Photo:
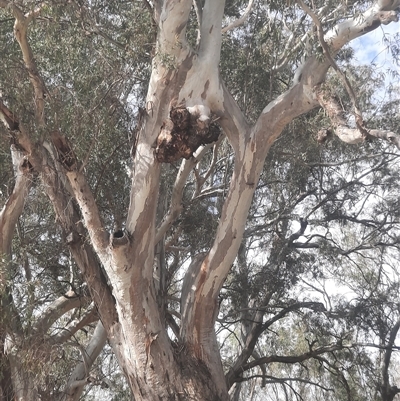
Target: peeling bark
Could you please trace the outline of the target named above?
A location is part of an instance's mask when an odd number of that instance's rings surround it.
[[[247,362],[259,334],[264,328],[259,318],[247,335],[245,351],[226,382],[220,356],[214,327],[218,311],[218,296],[239,250],[250,205],[269,149],[289,122],[323,103],[335,123],[336,133],[349,142],[360,140],[345,127],[345,120],[334,103],[314,91],[315,87],[323,82],[331,63],[310,57],[299,71],[292,87],[265,107],[254,126],[248,124],[244,115],[226,88],[218,73],[224,1],[205,0],[200,20],[200,40],[197,54],[191,50],[186,40],[186,27],[192,5],[190,1],[162,1],[154,3],[154,17],[158,27],[157,52],[159,58],[166,54],[172,61],[172,67],[155,58],[146,101],[151,105],[151,113],[143,113],[134,156],[130,200],[125,230],[119,230],[110,235],[105,229],[90,186],[67,138],[56,130],[50,134],[52,143],[33,144],[23,126],[1,102],[0,112],[14,139],[42,180],[72,254],[86,281],[100,317],[103,327],[136,400],[229,400],[228,387],[237,379],[239,371],[275,361],[286,363],[299,362],[320,354],[341,349],[341,345],[335,344],[292,357],[274,356]],[[181,300],[181,324],[178,342],[172,343],[166,330],[165,311],[160,309],[153,277],[155,246],[180,212],[180,192],[190,167],[194,165],[193,155],[201,145],[213,143],[218,139],[219,129],[215,123],[217,119],[234,150],[235,166],[212,247],[207,253],[197,255],[185,276]],[[333,56],[346,43],[383,23],[397,19],[388,2],[382,0],[359,17],[340,23],[324,36]],[[30,16],[24,16],[14,5],[15,31],[35,92],[35,103],[39,124],[45,127],[44,110],[45,88],[26,38]],[[156,213],[161,163],[172,163],[183,157],[187,159],[178,175],[171,208],[156,233]],[[73,373],[66,390],[74,400],[89,375],[81,370]],[[96,355],[105,337],[99,326],[90,353]],[[368,134],[389,139],[398,146],[397,135],[375,131]],[[54,319],[49,310],[47,325]]]
[[[320,104],[324,109],[331,120],[334,129],[333,132],[344,142],[351,144],[358,144],[368,139],[379,138],[391,143],[400,149],[400,136],[392,131],[375,129],[369,130],[364,127],[362,128],[354,128],[350,127],[345,117],[345,114],[337,100],[327,92],[324,88],[319,85],[315,89],[316,96]],[[319,135],[319,142],[323,143],[327,138],[328,136],[321,131]]]

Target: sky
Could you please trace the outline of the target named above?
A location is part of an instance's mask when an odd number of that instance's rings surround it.
[[[353,41],[351,44],[355,51],[355,55],[354,60],[360,64],[368,64],[372,62],[376,65],[377,72],[386,73],[386,86],[390,85],[390,82],[400,84],[400,78],[395,79],[385,72],[389,69],[396,70],[400,75],[400,67],[393,62],[392,56],[388,48],[388,44],[384,40],[384,36],[391,41],[395,41],[395,34],[400,34],[400,22],[393,22],[388,25],[383,25],[375,30]]]
[[[382,63],[388,60],[388,52],[387,45],[388,44],[384,43],[383,36],[386,35],[388,39],[391,38],[393,39],[395,34],[400,32],[400,22],[394,22],[387,25],[382,25],[378,28],[371,32],[353,41],[354,46],[357,48],[356,57],[361,63],[366,63],[372,60]]]

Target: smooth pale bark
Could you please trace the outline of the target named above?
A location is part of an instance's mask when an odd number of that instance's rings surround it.
[[[89,373],[92,365],[104,347],[107,341],[107,334],[101,322],[98,322],[91,339],[86,348],[82,350],[82,361],[76,367],[72,373],[64,391],[64,394],[60,397],[60,401],[78,401],[86,384],[94,380]]]
[[[235,259],[242,239],[247,216],[267,153],[286,125],[296,117],[320,105],[314,88],[323,82],[330,65],[328,60],[320,61],[311,56],[298,71],[292,87],[264,108],[255,125],[250,125],[220,78],[218,69],[220,54],[224,0],[205,0],[202,12],[198,52],[193,52],[186,41],[185,33],[192,1],[155,1],[154,17],[158,27],[156,53],[146,101],[147,108],[139,134],[134,158],[131,191],[125,231],[106,233],[93,195],[71,145],[61,133],[53,132],[52,142],[38,152],[20,126],[13,134],[44,182],[71,251],[87,282],[109,340],[136,400],[229,400],[228,389],[223,370],[214,328],[218,310],[218,295]],[[178,108],[186,108],[194,125],[207,128],[214,117],[218,120],[235,153],[235,167],[212,247],[205,255],[197,255],[187,272],[182,292],[180,337],[177,344],[171,342],[166,329],[164,310],[160,310],[153,275],[155,245],[179,213],[179,194],[174,194],[170,210],[156,235],[156,210],[161,167],[155,149],[160,146],[160,134],[170,134],[175,127],[170,113]],[[349,41],[395,19],[395,3],[381,0],[357,18],[344,21],[325,34],[325,40],[334,55]],[[247,369],[274,361],[292,363],[341,348],[335,344],[295,357],[273,356],[246,364],[247,353],[242,356],[241,369]],[[26,32],[27,17],[16,12],[16,33],[26,65],[34,62],[27,47]],[[36,95],[36,112],[40,123],[44,123],[41,102],[45,90],[36,67],[32,69],[34,75],[31,79]],[[82,214],[85,230],[75,204],[64,193],[72,192]],[[177,177],[176,192],[182,191],[183,179]],[[254,336],[249,335],[249,344],[246,351],[250,356]],[[97,260],[99,259],[111,283],[110,287]],[[164,55],[173,65],[163,65]],[[87,232],[93,249],[86,240]],[[182,175],[188,172],[182,166]]]
[[[162,7],[159,25],[158,50],[174,57],[174,69],[168,69],[159,63],[155,65],[150,82],[147,103],[151,107],[144,119],[139,136],[134,162],[131,196],[125,234],[121,237],[110,236],[110,245],[105,246],[104,231],[96,209],[88,206],[92,204],[90,191],[77,170],[67,173],[93,243],[112,283],[119,321],[108,331],[111,343],[137,400],[164,399],[229,399],[215,335],[214,325],[217,314],[217,297],[237,253],[243,233],[248,212],[264,161],[270,147],[286,125],[296,117],[319,105],[313,88],[323,80],[330,64],[326,61],[321,63],[311,57],[299,74],[293,87],[266,107],[254,127],[248,126],[243,115],[221,81],[218,72],[223,2],[206,1],[203,10],[200,45],[198,54],[191,53],[184,39],[184,28],[190,6],[186,3],[176,3],[170,8],[169,3]],[[207,255],[196,260],[187,273],[185,288],[182,295],[181,348],[179,355],[175,355],[162,321],[163,312],[158,310],[155,287],[152,279],[155,238],[155,216],[160,167],[154,155],[153,145],[172,108],[183,103],[189,111],[202,109],[202,122],[213,115],[217,117],[235,152],[235,166],[230,188],[223,209],[213,246]],[[372,26],[379,18],[379,10],[375,8],[367,14],[362,26],[357,23],[347,21],[339,25],[337,30],[328,33],[327,40],[337,50],[351,39],[364,33],[368,22]],[[197,375],[189,377],[177,361],[183,361],[188,366],[197,366]],[[180,209],[174,206],[171,213],[175,216]]]
[[[65,326],[56,331],[53,330],[52,336],[48,340],[50,345],[57,344],[61,344],[72,338],[78,331],[84,328],[94,322],[98,321],[98,315],[96,310],[94,308],[90,309],[79,318],[75,319]]]

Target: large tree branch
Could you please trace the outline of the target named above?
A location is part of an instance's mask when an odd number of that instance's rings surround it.
[[[316,96],[321,106],[323,107],[333,124],[335,134],[344,142],[351,144],[356,144],[362,142],[368,137],[383,139],[395,145],[400,150],[400,136],[392,131],[375,129],[369,130],[357,124],[357,128],[350,128],[343,111],[337,100],[329,94],[329,90],[325,89],[322,85],[318,85],[315,89]]]
[[[269,104],[263,111],[258,120],[254,130],[254,135],[263,136],[257,140],[265,142],[264,148],[269,149],[268,143],[269,139],[265,140],[265,127],[269,127],[270,136],[273,141],[279,135],[285,125],[294,118],[299,115],[309,111],[318,105],[316,97],[312,89],[324,81],[327,70],[331,65],[331,61],[327,59],[320,63],[313,55],[300,67],[296,73],[294,86],[288,91],[280,97]],[[334,57],[337,53],[346,43],[375,29],[382,24],[387,24],[393,21],[397,21],[397,15],[395,11],[384,11],[381,4],[376,3],[363,13],[353,18],[347,20],[338,24],[327,32],[321,40],[329,47],[328,55]],[[290,104],[290,113],[287,109],[283,113],[279,106]],[[299,87],[297,85],[299,82],[304,84]],[[397,7],[393,2],[392,7]],[[384,4],[387,10],[388,4]],[[322,33],[322,26],[320,30]]]
[[[236,121],[229,126],[221,117],[221,122],[227,136],[232,142],[236,153],[235,166],[230,188],[223,209],[213,245],[209,253],[197,269],[197,275],[189,270],[191,291],[182,296],[182,335],[191,346],[193,351],[198,357],[212,360],[215,342],[213,327],[217,314],[217,298],[238,251],[243,234],[248,212],[259,178],[265,158],[271,146],[287,124],[296,117],[311,110],[319,105],[313,90],[316,85],[324,80],[330,65],[328,61],[320,62],[312,56],[306,64],[307,68],[302,70],[291,89],[284,93],[265,108],[250,132],[240,132]],[[329,33],[327,42],[337,51],[350,40],[367,32],[365,21],[360,24],[358,17],[340,24]],[[367,21],[383,20],[387,21],[387,15],[383,18],[381,11],[373,6],[364,15]],[[189,297],[197,302],[188,302]],[[395,20],[391,13],[390,19]],[[230,127],[234,132],[229,132]],[[205,351],[208,355],[204,356]]]
[[[186,0],[177,2],[173,1],[164,0],[161,9],[160,17],[157,21],[159,26],[157,43],[158,49],[156,50],[162,54],[159,55],[167,54],[179,56],[183,47],[187,47],[186,34],[186,28],[192,4],[192,0]]]
[[[341,48],[352,40],[378,28],[382,24],[388,24],[393,21],[397,21],[397,14],[395,10],[397,6],[397,0],[391,3],[391,5],[389,0],[381,2],[379,1],[363,12],[338,24],[329,30],[324,36],[324,40],[328,45],[332,58],[336,55]],[[295,83],[302,81],[306,83],[311,88],[323,82],[327,71],[331,64],[329,60],[325,60],[321,63],[315,56],[311,56],[297,70],[295,76]]]
[[[338,24],[324,35],[324,39],[331,51],[331,54],[334,55],[346,44],[358,37],[362,36],[378,28],[381,24],[385,25],[398,20],[395,2],[390,6],[382,7],[378,2],[361,14],[360,14],[355,17]]]
[[[48,341],[51,344],[61,344],[67,341],[79,331],[90,324],[99,320],[98,313],[96,307],[94,307],[87,311],[81,316],[73,320],[66,325],[64,325],[60,328],[56,327],[53,329],[50,337]]]
[[[27,71],[35,92],[35,109],[37,122],[42,128],[45,124],[45,116],[44,111],[45,103],[45,99],[48,93],[43,80],[38,71],[36,63],[30,46],[27,37],[27,33],[29,24],[40,12],[40,7],[24,15],[20,8],[13,3],[11,6],[15,19],[14,32],[15,37],[20,46]]]
[[[244,114],[235,100],[230,93],[221,79],[221,85],[223,89],[223,103],[219,121],[218,121],[236,154],[243,151],[246,142],[250,134],[250,126],[248,123]]]
[[[48,154],[42,146],[35,146],[32,142],[28,133],[23,124],[20,124],[14,114],[0,101],[0,114],[6,114],[11,125],[8,125],[10,135],[15,142],[16,147],[21,150],[34,170],[39,173],[44,185],[47,194],[54,208],[58,221],[62,228],[68,245],[77,264],[82,272],[87,283],[93,300],[98,307],[100,316],[104,324],[111,325],[118,320],[115,308],[115,303],[106,279],[93,250],[86,240],[86,233],[83,227],[80,216],[66,186],[68,181],[60,164],[68,163],[75,160],[69,153],[70,148],[67,148],[67,152],[63,153],[66,149],[61,146],[62,139],[58,150],[61,161],[56,155],[56,151],[48,144],[47,148],[55,165],[48,161]]]
[[[64,394],[61,396],[60,401],[78,401],[83,391],[85,385],[91,382],[90,370],[94,362],[105,346],[107,339],[107,334],[101,322],[98,322],[91,339],[86,348],[82,352],[82,360],[76,367],[72,373],[64,390]]]
[[[398,7],[400,6],[400,0],[377,0],[377,3],[381,10],[385,11],[390,10],[394,10]]]
[[[5,255],[9,256],[11,252],[11,244],[18,218],[19,218],[22,213],[32,178],[32,172],[31,167],[23,152],[19,151],[15,145],[11,145],[11,150],[12,160],[16,178],[13,190],[0,212],[0,255]]]
[[[11,291],[8,285],[10,278],[8,274],[9,270],[8,264],[11,259],[11,245],[18,219],[22,214],[30,185],[32,177],[31,167],[21,151],[17,150],[16,146],[11,144],[11,152],[13,165],[15,172],[16,178],[13,190],[0,212],[0,316],[0,392],[5,401],[11,401],[14,397],[12,366],[9,359],[5,353],[5,340],[8,330],[12,330],[14,336],[22,335],[23,330],[19,314],[15,307]],[[3,116],[2,111],[0,107],[0,115]]]
[[[240,18],[237,19],[228,24],[227,26],[223,28],[221,32],[224,34],[230,30],[234,29],[239,26],[243,24],[246,20],[252,9],[254,2],[254,0],[249,0],[249,2],[246,8]]]
[[[68,183],[68,179],[65,175],[64,164],[58,159],[56,151],[49,143],[45,144],[48,153],[43,152],[44,157],[41,155],[36,155],[34,168],[41,168],[41,177],[45,185],[47,195],[51,201],[59,222],[62,228],[68,245],[75,260],[87,283],[92,298],[97,307],[101,319],[103,323],[107,328],[118,320],[115,308],[115,301],[108,285],[107,280],[96,255],[86,239],[87,234],[82,223],[82,219],[78,211],[76,204],[71,200],[72,192]],[[51,166],[48,155],[55,165]]]
[[[94,247],[96,251],[102,259],[103,264],[108,258],[107,254],[108,236],[103,226],[98,208],[91,190],[83,173],[82,168],[78,167],[78,161],[74,154],[71,146],[66,138],[57,131],[53,131],[51,135],[52,141],[58,153],[59,159],[65,169],[75,198],[81,209],[85,225],[88,231]]]
[[[200,29],[200,37],[201,35],[199,50],[199,57],[206,61],[211,69],[216,69],[219,63],[222,38],[221,32],[222,20],[224,12],[225,0],[205,0],[202,16],[202,21]]]
[[[355,118],[357,127],[361,132],[365,134],[365,129],[362,114],[359,108],[355,93],[347,77],[341,70],[335,61],[332,57],[327,43],[325,42],[322,24],[315,13],[301,0],[297,0],[303,9],[312,19],[317,28],[317,33],[319,41],[323,49],[323,52],[325,56],[334,70],[335,70],[343,82],[346,89],[353,105]]]
[[[66,313],[72,309],[81,307],[90,300],[77,295],[74,291],[71,290],[51,303],[41,314],[37,320],[34,326],[34,331],[42,334],[46,334],[48,330],[54,322]]]
[[[262,364],[269,364],[278,362],[280,363],[289,364],[300,363],[306,360],[314,358],[318,356],[326,353],[330,353],[336,351],[346,348],[347,347],[340,343],[338,343],[327,346],[323,346],[299,355],[289,356],[272,355],[255,360],[243,365],[242,370],[246,371]]]

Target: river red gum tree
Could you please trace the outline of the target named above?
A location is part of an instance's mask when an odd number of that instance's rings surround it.
[[[68,132],[49,132],[41,142],[33,144],[31,135],[2,101],[0,111],[14,141],[33,170],[41,174],[68,243],[86,281],[108,338],[136,400],[228,400],[228,386],[222,365],[214,327],[218,312],[218,296],[239,250],[250,205],[269,149],[287,124],[300,115],[321,106],[327,109],[339,137],[346,142],[355,143],[364,140],[367,134],[390,141],[399,146],[396,133],[380,130],[369,131],[362,125],[351,129],[335,110],[334,104],[321,89],[333,58],[349,41],[397,19],[398,0],[378,0],[362,14],[343,21],[322,35],[323,55],[311,55],[297,70],[291,87],[266,106],[254,125],[250,124],[222,81],[219,70],[225,2],[221,0],[205,0],[203,8],[197,8],[199,27],[198,46],[194,49],[187,43],[186,32],[193,1],[159,0],[151,3],[154,20],[157,26],[156,48],[146,101],[134,152],[130,201],[124,230],[110,233],[105,229],[93,193],[86,180],[82,163],[75,157],[73,146],[67,139]],[[154,278],[155,247],[179,214],[181,189],[189,173],[207,145],[217,140],[216,123],[222,130],[234,152],[235,165],[213,243],[209,251],[194,258],[186,273],[181,293],[181,316],[178,341],[172,342],[167,330],[165,313]],[[37,124],[46,133],[45,105],[47,92],[27,39],[28,24],[40,13],[40,9],[25,14],[13,3],[1,0],[0,6],[10,9],[15,18],[15,33],[34,89]],[[177,178],[170,208],[158,226],[155,221],[162,163],[186,157]],[[11,237],[16,221],[11,217],[22,212],[21,201],[5,205],[10,219],[1,226]],[[301,1],[300,5],[318,25],[318,14]],[[22,199],[28,185],[16,185],[15,190]],[[73,195],[80,210],[70,204],[66,196],[68,192]],[[91,243],[83,240],[86,229]],[[48,158],[56,169],[48,168]],[[229,372],[229,378],[235,377],[235,372]],[[7,253],[7,243],[2,252]],[[106,279],[98,260],[106,273]],[[59,191],[60,186],[68,191]]]

